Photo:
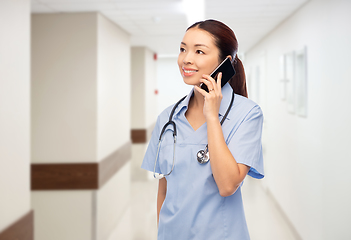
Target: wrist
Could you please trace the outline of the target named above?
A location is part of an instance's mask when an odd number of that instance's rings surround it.
[[[211,124],[215,124],[219,123],[219,119],[218,115],[216,116],[212,115],[214,116],[207,116],[206,119],[207,125]]]

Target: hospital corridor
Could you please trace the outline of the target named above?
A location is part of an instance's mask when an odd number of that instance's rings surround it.
[[[0,0],[0,240],[249,240],[351,240],[351,206],[351,136],[351,74],[349,70],[351,65],[351,0],[45,0]],[[217,68],[234,72],[222,86],[208,75]],[[230,186],[224,180],[228,173],[238,173],[225,179],[235,187],[225,192],[223,186]],[[228,56],[222,52],[230,46],[235,46]],[[209,107],[217,98],[216,113]],[[241,94],[236,81],[243,78]],[[238,162],[222,166],[229,158]],[[214,79],[224,75],[211,74]],[[207,89],[197,87],[203,82]],[[194,116],[195,106],[201,106]],[[203,125],[192,124],[205,120]]]

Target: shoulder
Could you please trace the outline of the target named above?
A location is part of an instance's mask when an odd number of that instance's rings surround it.
[[[252,100],[240,95],[236,94],[235,93],[235,97],[233,105],[231,109],[231,114],[233,114],[237,116],[241,116],[239,117],[244,120],[244,119],[249,118],[254,115],[263,117],[263,113],[262,110],[258,104]]]

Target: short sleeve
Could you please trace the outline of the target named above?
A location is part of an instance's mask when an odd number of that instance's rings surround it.
[[[143,160],[141,167],[142,168],[149,171],[153,172],[154,171],[154,167],[156,155],[158,144],[159,137],[160,131],[160,117],[158,117],[156,123],[155,127],[152,133],[151,138],[149,143],[145,154]],[[158,160],[157,162],[155,172],[157,173],[161,173],[160,170]]]
[[[235,132],[231,133],[231,138],[228,144],[228,147],[236,161],[238,163],[244,164],[250,167],[248,174],[249,175],[254,178],[260,179],[264,177],[263,160],[262,146],[261,139],[262,135],[263,115],[261,108],[257,105],[251,109]]]

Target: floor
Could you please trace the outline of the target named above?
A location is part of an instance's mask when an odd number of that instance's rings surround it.
[[[247,178],[242,188],[243,198],[247,222],[251,238],[251,240],[301,240],[294,230],[290,226],[288,222],[270,195],[262,188],[260,181],[249,178]],[[136,181],[132,182],[131,201],[130,205],[125,211],[124,216],[116,229],[111,235],[109,240],[157,240],[156,205],[157,181],[151,179],[147,181]]]

